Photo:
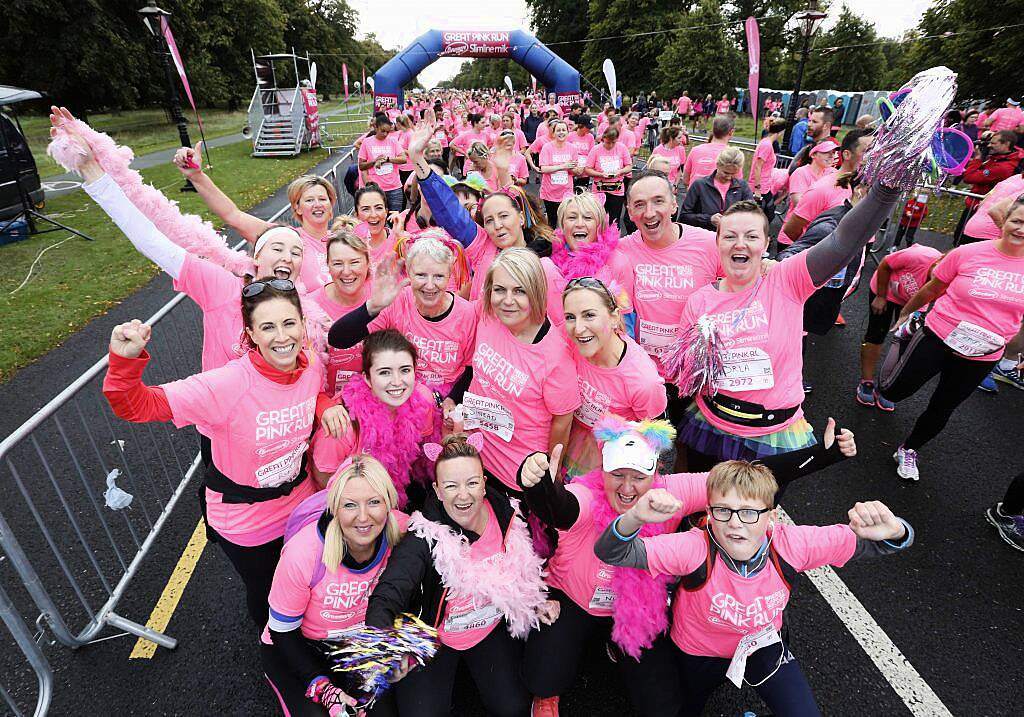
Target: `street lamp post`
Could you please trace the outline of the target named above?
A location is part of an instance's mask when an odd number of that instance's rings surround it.
[[[156,4],[156,0],[148,0],[148,5],[138,10],[140,16],[151,37],[155,53],[160,57],[164,69],[167,86],[167,99],[173,121],[177,126],[182,146],[188,147],[192,146],[188,133],[187,126],[181,107],[176,84],[177,80],[171,65],[170,56],[170,50],[161,31],[161,17],[170,17],[171,13],[160,8]],[[190,180],[186,180],[180,191],[187,192],[192,192],[196,191]]]
[[[804,70],[809,54],[810,41],[821,21],[827,17],[827,13],[818,10],[816,0],[808,0],[807,10],[795,16],[803,38],[802,48],[797,70],[797,74],[787,113],[787,127],[784,139],[784,149],[788,150],[795,121],[795,116],[799,100]]]

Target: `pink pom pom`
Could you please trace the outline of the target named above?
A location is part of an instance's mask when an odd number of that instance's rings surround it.
[[[86,156],[85,150],[65,132],[58,131],[57,135],[50,143],[47,149],[47,154],[68,171],[77,171],[80,165]]]

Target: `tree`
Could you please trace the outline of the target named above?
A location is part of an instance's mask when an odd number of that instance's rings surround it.
[[[729,0],[722,3],[722,14],[725,20],[730,21],[727,30],[735,43],[747,53],[744,22],[749,17],[758,18],[760,42],[760,86],[774,88],[790,86],[783,82],[783,70],[797,34],[795,27],[788,27],[793,16],[806,8],[806,0]]]
[[[711,93],[717,97],[724,93],[734,94],[734,88],[743,84],[746,77],[746,66],[744,55],[731,37],[724,22],[719,0],[700,0],[699,5],[689,13],[678,13],[670,20],[679,30],[667,36],[667,43],[657,60],[655,74],[658,92],[664,97],[676,97],[685,89],[694,97],[700,94]]]
[[[548,45],[553,52],[574,67],[579,69],[589,28],[586,18],[581,18],[581,4],[576,0],[526,0],[526,4],[530,8],[532,24],[535,29],[538,40]]]
[[[853,90],[871,89],[879,87],[885,70],[885,58],[877,44],[879,38],[872,23],[856,15],[844,5],[835,25],[829,30],[816,38],[805,72],[805,86],[809,88]],[[833,51],[829,48],[846,48]],[[856,45],[866,45],[862,47],[850,47]]]
[[[652,34],[652,28],[659,30],[673,27],[673,22],[678,23],[679,0],[593,0],[588,7],[590,27],[579,70],[593,84],[604,90],[602,65],[605,58],[610,57],[615,65],[618,85],[626,95],[654,89],[658,59],[671,35],[663,33]]]
[[[530,75],[521,65],[510,59],[501,59],[479,58],[463,64],[458,74],[446,86],[461,89],[484,88],[501,89],[505,87],[504,78],[507,74],[512,81],[515,89],[520,92],[531,85]]]

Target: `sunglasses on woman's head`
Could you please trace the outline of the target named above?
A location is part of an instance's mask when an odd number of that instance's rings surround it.
[[[279,291],[296,291],[295,284],[289,279],[276,279],[253,281],[242,288],[242,296],[245,298],[251,298],[256,296],[263,292],[266,287],[268,286]]]

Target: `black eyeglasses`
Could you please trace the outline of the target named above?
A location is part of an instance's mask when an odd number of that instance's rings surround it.
[[[280,291],[295,291],[295,285],[290,279],[276,279],[253,281],[242,288],[242,296],[245,298],[252,298],[262,293],[267,286]]]
[[[730,521],[733,514],[737,515],[741,523],[748,524],[754,524],[758,522],[761,516],[765,513],[770,512],[773,508],[757,509],[744,508],[742,509],[733,509],[722,506],[710,506],[708,511],[715,521],[726,523]]]

